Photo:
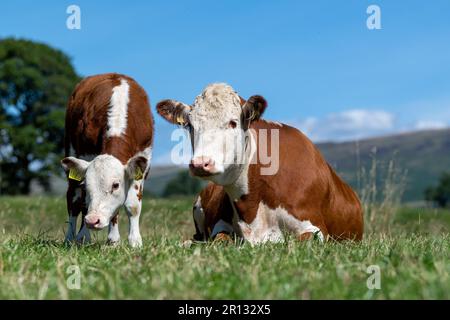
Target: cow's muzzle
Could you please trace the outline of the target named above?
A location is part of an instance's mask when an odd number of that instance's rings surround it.
[[[84,221],[86,225],[89,229],[99,230],[103,228],[103,227],[101,224],[101,216],[97,214],[89,214],[85,216]]]
[[[211,176],[217,173],[215,167],[215,163],[213,159],[209,157],[205,157],[204,156],[200,157],[196,157],[192,159],[189,165],[189,168],[192,174],[193,175],[199,177],[206,177]]]

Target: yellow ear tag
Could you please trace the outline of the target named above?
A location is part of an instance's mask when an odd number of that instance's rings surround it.
[[[141,180],[143,178],[143,174],[141,169],[142,168],[138,167],[137,166],[135,175],[134,179],[137,180]]]
[[[183,125],[184,123],[184,119],[183,115],[178,115],[176,119],[176,120],[179,125]]]
[[[77,181],[81,181],[83,177],[82,176],[78,171],[73,168],[71,168],[69,172],[69,179],[75,180]]]

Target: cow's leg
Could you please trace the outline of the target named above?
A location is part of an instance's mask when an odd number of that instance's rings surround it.
[[[308,240],[317,239],[323,242],[323,241],[327,239],[328,234],[327,229],[324,223],[317,221],[311,221],[306,219],[301,221],[297,220],[297,222],[290,225],[290,229],[298,240],[303,241]]]
[[[91,240],[90,233],[89,229],[86,226],[84,219],[87,214],[87,208],[85,204],[85,193],[83,189],[83,197],[82,220],[80,229],[78,235],[77,233],[76,241],[79,243],[90,243]]]
[[[138,181],[136,180],[132,183],[128,192],[126,201],[125,202],[125,207],[129,220],[129,232],[128,236],[129,244],[133,247],[140,247],[142,244],[142,239],[140,234],[139,225],[139,219],[141,211],[142,205],[143,185],[144,181],[143,179]]]
[[[111,221],[109,225],[108,238],[107,242],[110,244],[117,244],[120,240],[120,235],[119,231],[118,222],[119,210],[118,210],[115,215],[111,220]]]
[[[72,242],[75,238],[76,234],[77,220],[79,214],[81,210],[80,203],[81,193],[81,189],[79,185],[76,181],[69,180],[68,187],[66,195],[66,200],[69,220],[68,222],[68,226],[65,237],[65,243]]]

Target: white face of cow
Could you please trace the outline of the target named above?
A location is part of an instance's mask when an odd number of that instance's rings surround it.
[[[252,96],[248,101],[244,101],[228,84],[211,84],[196,98],[194,104],[190,106],[173,100],[165,100],[158,103],[157,110],[160,115],[170,122],[183,125],[189,130],[193,149],[193,155],[190,165],[190,169],[193,175],[210,180],[218,184],[225,185],[233,183],[238,177],[246,163],[245,154],[249,143],[248,130],[250,122],[259,119],[266,106],[266,101],[260,96]]]
[[[61,162],[66,172],[70,171],[85,183],[86,189],[86,203],[88,211],[84,221],[89,228],[99,230],[107,226],[115,215],[120,206],[124,204],[128,190],[137,172],[144,173],[146,169],[148,160],[142,156],[137,156],[130,159],[125,166],[116,158],[110,155],[99,155],[90,162],[72,157],[64,158]]]

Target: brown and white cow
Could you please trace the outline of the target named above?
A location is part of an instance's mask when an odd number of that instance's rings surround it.
[[[130,222],[128,239],[131,246],[140,246],[142,242],[139,227],[139,220],[144,180],[147,176],[149,169],[153,139],[153,120],[148,99],[145,91],[136,81],[125,75],[111,73],[86,77],[77,85],[68,102],[65,123],[65,158],[60,162],[68,175],[67,205],[69,216],[69,224],[65,241],[90,241],[89,229],[99,230],[109,225],[108,241],[112,243],[118,242],[120,238],[118,226],[118,211],[121,206],[125,207]],[[76,222],[80,211],[83,217],[80,232],[76,236]]]
[[[213,182],[222,186],[232,203],[233,213],[233,228],[236,233],[253,244],[268,241],[280,241],[284,239],[283,230],[289,231],[300,239],[308,239],[315,235],[322,239],[330,237],[337,239],[361,239],[363,232],[363,218],[361,205],[355,192],[339,178],[310,140],[298,130],[285,124],[270,122],[260,119],[267,105],[263,97],[256,95],[245,101],[228,84],[210,84],[196,99],[192,106],[172,100],[164,100],[158,103],[157,110],[162,117],[175,124],[181,124],[189,131],[193,150],[190,168],[193,175]]]

